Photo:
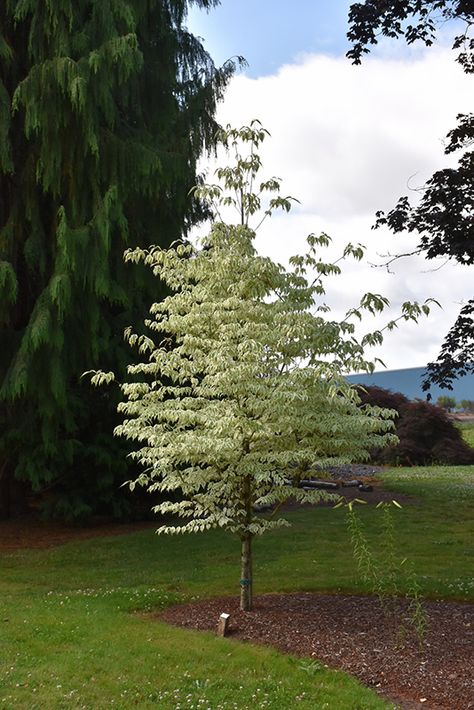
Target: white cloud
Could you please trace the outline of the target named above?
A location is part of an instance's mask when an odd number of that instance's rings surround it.
[[[325,231],[333,237],[336,252],[348,241],[361,242],[368,247],[368,261],[382,262],[378,254],[411,250],[416,246],[416,237],[396,237],[380,230],[371,231],[375,210],[392,208],[400,196],[421,185],[436,170],[452,161],[443,154],[443,138],[454,125],[456,113],[473,111],[470,78],[455,64],[452,51],[433,49],[410,59],[368,58],[361,67],[354,67],[346,59],[307,55],[296,64],[282,66],[276,75],[252,79],[240,75],[233,80],[218,113],[219,122],[240,126],[257,117],[272,134],[261,149],[265,175],[279,175],[283,180],[282,193],[294,195],[302,204],[290,214],[271,218],[258,235],[258,249],[280,261],[286,261],[291,254],[304,250],[304,240],[307,233]],[[396,331],[376,353],[391,368],[423,365],[436,356],[444,336],[459,310],[459,302],[472,296],[472,271],[451,264],[436,272],[434,263],[412,258],[398,261],[391,267],[395,274],[363,264],[350,264],[346,274],[334,282],[332,303],[339,315],[366,291],[379,292],[390,297],[395,309],[405,300],[436,297],[444,307],[419,324],[405,324]],[[378,319],[366,327],[380,327]]]

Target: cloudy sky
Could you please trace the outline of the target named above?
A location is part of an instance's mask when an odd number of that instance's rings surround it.
[[[416,238],[371,230],[376,210],[392,208],[400,195],[408,194],[416,201],[417,190],[434,171],[455,161],[443,155],[443,141],[458,112],[473,111],[471,81],[454,62],[446,29],[436,48],[407,48],[403,42],[384,42],[357,68],[345,58],[348,0],[300,0],[296,3],[268,0],[222,0],[222,5],[208,13],[194,9],[188,17],[188,29],[203,38],[205,46],[218,64],[235,55],[244,55],[250,66],[233,79],[218,113],[219,122],[240,126],[257,117],[271,133],[261,150],[265,175],[282,177],[282,192],[298,198],[301,204],[288,215],[271,218],[257,235],[257,249],[283,263],[294,253],[304,253],[306,234],[324,231],[333,238],[333,254],[337,255],[348,241],[364,244],[368,251],[364,263],[349,263],[342,276],[330,282],[327,299],[335,316],[342,316],[367,290],[388,296],[393,309],[381,319],[368,318],[361,332],[372,330],[396,315],[403,301],[436,298],[443,306],[418,324],[403,324],[371,355],[380,357],[389,369],[422,366],[436,357],[443,339],[464,301],[472,296],[472,270],[456,265],[424,261],[420,256],[393,262],[390,273],[383,267],[384,255],[411,251],[416,245]],[[204,161],[211,182],[215,166]]]

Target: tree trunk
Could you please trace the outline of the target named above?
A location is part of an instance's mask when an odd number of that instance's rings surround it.
[[[241,538],[241,568],[240,591],[240,609],[244,611],[250,611],[252,607],[252,549],[251,545],[252,541],[252,534],[249,532],[245,532]]]

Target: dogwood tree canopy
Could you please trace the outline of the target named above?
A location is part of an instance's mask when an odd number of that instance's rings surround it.
[[[360,344],[355,338],[351,318],[365,310],[382,311],[387,299],[368,293],[358,308],[350,310],[342,322],[333,321],[320,303],[326,275],[340,273],[340,266],[323,262],[318,254],[329,243],[326,235],[308,237],[308,254],[292,258],[289,270],[256,252],[250,220],[264,205],[267,216],[277,208],[290,209],[291,199],[278,196],[279,182],[274,178],[254,188],[261,165],[255,151],[266,132],[255,123],[238,131],[228,128],[220,137],[236,149],[236,164],[217,173],[225,185],[200,188],[200,197],[207,197],[214,206],[235,205],[240,217],[240,224],[214,223],[210,232],[197,246],[182,242],[169,249],[130,250],[125,259],[147,264],[171,292],[168,297],[152,306],[146,323],[150,336],[139,336],[130,328],[125,337],[144,354],[141,362],[128,367],[130,381],[121,385],[124,398],[118,409],[124,420],[115,433],[136,443],[132,456],[144,468],[137,482],[164,498],[154,509],[165,517],[159,533],[197,532],[217,527],[229,530],[241,538],[241,608],[250,610],[252,589],[251,538],[287,522],[277,511],[289,497],[306,503],[320,499],[324,493],[299,487],[309,467],[320,471],[330,466],[365,459],[372,448],[393,441],[391,411],[369,406],[361,408],[358,393],[342,376],[350,369],[371,369],[371,364],[364,359],[364,345],[382,336],[373,334]],[[349,245],[342,256],[362,258],[362,248]],[[414,317],[421,308],[406,304],[403,317]],[[241,157],[241,142],[250,144],[250,156]],[[271,516],[256,512],[260,506],[272,506]],[[110,374],[96,373],[94,383],[112,378]]]

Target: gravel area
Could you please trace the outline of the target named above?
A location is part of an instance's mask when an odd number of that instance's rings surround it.
[[[417,503],[417,499],[399,492],[395,493],[384,489],[382,480],[380,476],[385,469],[384,467],[364,464],[348,464],[348,465],[329,467],[325,470],[326,476],[314,469],[308,472],[307,479],[320,479],[324,481],[330,481],[338,484],[338,488],[329,490],[329,493],[341,496],[348,501],[356,498],[369,504],[376,505],[381,502],[389,502],[394,499],[403,506]],[[301,504],[291,499],[283,505],[282,511],[296,509],[302,507],[307,507],[311,504]],[[346,487],[346,482],[357,480],[366,486],[368,485],[372,490],[364,490],[356,486]],[[323,501],[319,502],[317,506],[334,506],[334,500],[329,502]]]
[[[385,470],[384,467],[364,464],[348,464],[346,465],[329,467],[325,470],[330,474],[332,479],[343,481],[358,478],[369,478],[376,477]],[[315,470],[315,477],[317,477],[317,473]]]

